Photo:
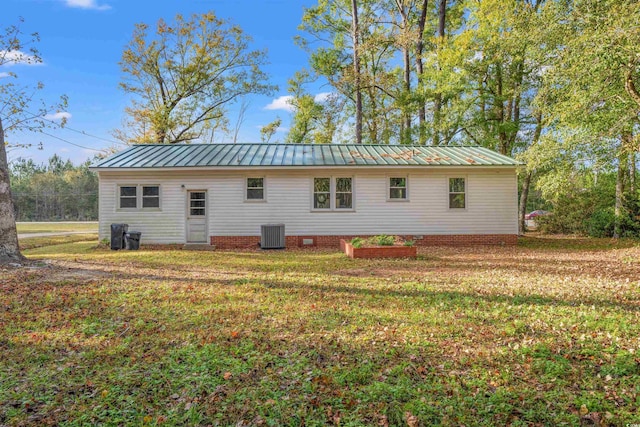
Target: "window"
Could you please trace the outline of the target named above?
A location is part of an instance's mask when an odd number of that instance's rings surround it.
[[[189,194],[189,213],[191,217],[196,216],[204,216],[206,211],[206,193],[198,191],[190,191]]]
[[[352,194],[352,178],[336,178],[335,189],[335,209],[352,209]]]
[[[264,178],[247,178],[246,183],[246,200],[264,200]]]
[[[160,209],[160,186],[156,185],[122,185],[118,187],[119,209]]]
[[[389,180],[389,192],[388,196],[390,200],[407,200],[407,177],[390,177]]]
[[[121,186],[119,189],[120,209],[137,209],[137,186]]]
[[[449,209],[464,209],[466,206],[466,187],[465,178],[449,178]]]
[[[160,208],[160,203],[159,186],[142,186],[142,208]]]
[[[313,179],[313,210],[349,210],[353,209],[353,178],[349,177],[322,177]]]
[[[331,195],[331,178],[314,178],[314,188],[313,209],[330,209]]]

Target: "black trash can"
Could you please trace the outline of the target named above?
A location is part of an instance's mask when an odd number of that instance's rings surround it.
[[[126,243],[126,249],[129,250],[138,250],[140,244],[141,232],[133,231],[126,233],[125,237]]]
[[[115,224],[111,224],[111,250],[119,250],[125,248],[125,235],[128,230],[128,224],[117,224],[113,223]]]

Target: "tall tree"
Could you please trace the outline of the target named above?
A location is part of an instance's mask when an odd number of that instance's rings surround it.
[[[0,263],[23,260],[19,248],[11,190],[10,176],[6,149],[8,142],[5,138],[8,133],[19,131],[39,131],[50,123],[44,120],[44,115],[51,109],[42,102],[36,103],[36,95],[43,87],[42,83],[38,83],[34,86],[17,84],[17,74],[13,71],[8,73],[8,77],[0,80]],[[41,57],[35,45],[40,40],[37,33],[28,35],[23,32],[20,26],[22,18],[19,24],[7,27],[0,34],[0,66],[42,63]],[[66,98],[63,97],[58,105],[54,106],[62,110],[66,105]]]
[[[443,46],[446,34],[445,30],[446,28],[447,0],[438,0],[438,27],[436,49],[436,53]],[[434,98],[433,120],[434,122],[433,145],[440,145],[440,129],[442,101],[442,93],[437,89]]]
[[[424,69],[423,65],[424,39],[425,30],[427,18],[428,0],[423,0],[420,10],[417,28],[415,62],[416,60],[416,71],[418,78],[418,85],[423,86],[423,77]],[[422,97],[418,97],[419,103],[418,111],[419,125],[419,140],[420,144],[426,143],[426,135],[425,131],[426,123],[426,109],[424,100]]]
[[[546,105],[556,128],[568,133],[588,136],[578,140],[565,137],[559,147],[563,150],[591,153],[608,154],[608,163],[617,169],[615,208],[616,219],[615,234],[619,236],[622,217],[624,182],[630,154],[637,152],[635,133],[640,116],[640,26],[640,8],[635,0],[604,0],[596,2],[585,0],[575,0],[571,2],[553,2],[546,31],[550,40],[557,38],[561,41],[551,55],[552,64],[545,76],[545,97],[555,101]],[[593,163],[592,159],[587,158],[580,161]]]
[[[355,104],[356,112],[355,135],[356,144],[362,144],[362,103],[361,80],[360,57],[360,45],[359,47],[360,30],[358,16],[358,11],[357,0],[351,0],[351,8],[352,18],[351,35],[353,46],[352,50],[355,86]]]
[[[348,101],[342,113],[349,118],[349,124],[353,124],[351,140],[357,142],[378,143],[388,141],[396,132],[393,126],[398,124],[395,120],[397,115],[395,106],[396,88],[390,89],[397,84],[397,77],[389,65],[394,55],[393,44],[386,29],[381,20],[388,8],[379,2],[346,0],[319,0],[317,5],[305,10],[301,29],[308,33],[306,37],[298,38],[298,42],[310,53],[310,66],[317,75],[326,79],[333,88],[336,95]]]
[[[282,121],[279,117],[270,123],[264,126],[260,129],[261,137],[263,143],[269,143],[271,139],[275,134],[278,130],[282,122]]]
[[[427,21],[428,0],[394,0],[390,5],[391,22],[397,27],[396,33],[391,35],[401,52],[402,62],[402,90],[395,97],[397,105],[402,111],[402,117],[400,141],[404,143],[414,143],[413,134],[413,120],[417,110],[419,126],[419,143],[425,144],[426,109],[424,99],[421,94],[423,67],[422,57],[425,44],[425,29]],[[415,71],[412,72],[415,60]],[[397,16],[396,20],[392,16]]]
[[[127,93],[133,94],[135,98],[126,111],[129,116],[129,129],[116,131],[114,135],[127,142],[179,143],[193,141],[201,137],[204,131],[227,126],[227,106],[247,94],[270,94],[275,88],[267,82],[267,76],[260,68],[266,64],[266,52],[249,49],[250,38],[237,26],[232,25],[210,12],[201,15],[193,14],[189,20],[178,14],[173,24],[169,24],[162,19],[158,21],[154,34],[150,34],[148,24],[137,24],[131,41],[124,51],[120,65],[125,75],[120,87]]]

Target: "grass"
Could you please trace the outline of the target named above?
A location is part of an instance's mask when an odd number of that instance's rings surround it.
[[[47,247],[46,252],[51,250],[50,246],[67,244],[77,242],[85,242],[89,241],[98,242],[98,233],[87,233],[85,234],[62,235],[56,236],[34,237],[21,238],[19,243],[22,251],[26,250],[44,247]]]
[[[93,240],[40,246],[24,252],[33,260],[48,260],[47,267],[0,270],[0,353],[0,425],[426,425],[595,425],[622,425],[640,422],[640,245],[632,241],[587,240],[581,245],[572,240],[527,238],[516,248],[420,248],[418,260],[349,260],[336,250],[205,252],[155,248],[115,252],[97,247]]]
[[[98,222],[17,222],[17,230],[19,234],[26,233],[36,233],[59,232],[68,232],[85,231],[89,233],[97,233],[98,229]]]

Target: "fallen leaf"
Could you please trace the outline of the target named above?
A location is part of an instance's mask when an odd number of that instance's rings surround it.
[[[408,427],[418,427],[419,425],[419,418],[407,411],[404,415]]]

